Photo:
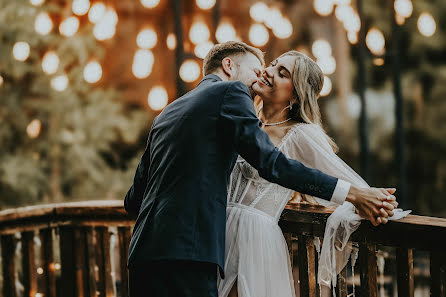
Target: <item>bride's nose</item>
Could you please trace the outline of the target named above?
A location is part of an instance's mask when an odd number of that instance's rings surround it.
[[[263,74],[267,76],[267,77],[271,77],[273,76],[271,67],[268,67],[264,69]]]

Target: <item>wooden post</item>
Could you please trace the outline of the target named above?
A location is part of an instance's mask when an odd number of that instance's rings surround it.
[[[128,297],[128,275],[127,262],[129,249],[129,245],[131,237],[130,227],[118,227],[119,246],[120,260],[120,264],[121,286],[121,297]]]
[[[315,261],[314,246],[313,237],[304,235],[298,236],[298,258],[300,285],[300,296],[316,297],[316,284]]]
[[[339,297],[347,297],[348,293],[346,280],[347,278],[347,265],[339,274],[337,277],[337,285],[336,289],[337,295]]]
[[[74,228],[70,226],[60,226],[60,244],[61,266],[61,288],[62,296],[67,297],[77,297],[78,289],[76,285],[76,267],[75,246],[76,244],[75,239]]]
[[[376,250],[376,246],[372,244],[366,243],[360,243],[359,255],[360,273],[361,289],[360,287],[361,297],[377,297],[377,267]]]
[[[88,266],[88,273],[85,274],[88,275],[88,292],[87,296],[93,297],[97,297],[97,288],[96,281],[97,283],[96,271],[95,266],[96,268],[95,244],[93,227],[87,227],[85,231],[85,235],[86,237],[85,241],[86,247],[86,255],[87,259],[86,262]]]
[[[397,270],[398,295],[401,296],[414,297],[414,286],[413,263],[413,253],[412,249],[401,248],[397,248],[396,252]]]
[[[46,228],[41,230],[40,229],[41,248],[42,266],[44,273],[44,286],[43,290],[44,296],[52,297],[56,297],[56,282],[55,271],[51,267],[52,263],[54,263],[53,237],[53,228]]]
[[[95,231],[96,231],[96,262],[98,266],[99,270],[99,278],[98,285],[99,297],[112,297],[114,294],[111,272],[110,247],[110,235],[109,231],[107,227],[97,227]]]
[[[26,232],[23,232],[21,240],[22,244],[22,269],[23,275],[24,297],[35,297],[37,290],[37,278],[35,261],[34,238],[34,231],[30,231]]]
[[[4,235],[0,237],[1,247],[2,261],[3,283],[3,296],[16,297],[15,276],[15,265],[14,260],[15,246],[16,246],[15,242],[14,235]]]

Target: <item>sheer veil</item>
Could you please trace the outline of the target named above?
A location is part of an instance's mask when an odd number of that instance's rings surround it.
[[[346,201],[335,210],[330,216],[327,221],[324,238],[320,255],[318,271],[318,282],[321,287],[325,286],[324,290],[321,291],[323,295],[331,296],[330,286],[334,289],[336,285],[336,277],[346,265],[351,254],[352,250],[352,245],[349,241],[350,236],[360,225],[361,217],[356,213],[353,205]],[[290,157],[300,161],[307,166],[318,169],[325,173],[346,181],[357,187],[364,188],[370,187],[358,174],[336,155],[327,140],[327,136],[320,126],[313,124],[299,124],[288,144],[286,150],[286,154]],[[399,209],[394,211],[395,215],[389,219],[393,220],[400,219],[411,212]],[[326,201],[321,199],[315,199],[322,202],[326,205]]]

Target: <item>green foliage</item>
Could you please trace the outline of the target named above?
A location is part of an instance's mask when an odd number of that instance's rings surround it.
[[[104,51],[101,45],[94,39],[91,26],[85,25],[72,37],[63,37],[56,33],[55,27],[50,34],[43,36],[34,31],[34,22],[38,13],[45,11],[55,15],[63,13],[56,4],[45,4],[40,7],[32,7],[28,0],[0,0],[0,74],[5,81],[0,87],[0,208],[44,202],[112,198],[122,198],[131,182],[140,153],[135,151],[149,125],[146,112],[131,110],[122,103],[122,97],[117,90],[89,84],[83,80],[83,69],[90,58],[101,59]],[[48,50],[54,50],[60,58],[60,65],[57,73],[50,76],[43,72],[41,66],[42,55]],[[16,61],[12,55],[13,45],[19,41],[26,41],[31,47],[30,57],[24,62]],[[65,72],[70,82],[66,91],[59,92],[52,89],[50,85],[51,78]],[[41,121],[41,131],[37,138],[30,138],[27,134],[27,125],[34,119]]]

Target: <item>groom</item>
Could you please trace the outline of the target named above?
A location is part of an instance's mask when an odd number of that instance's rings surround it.
[[[129,249],[129,292],[131,297],[149,296],[196,297],[217,297],[217,267],[224,278],[225,232],[227,188],[229,177],[239,154],[260,172],[263,178],[299,192],[333,201],[341,205],[344,200],[352,202],[363,217],[372,221],[374,225],[386,222],[386,217],[392,213],[394,201],[393,190],[379,189],[357,189],[346,182],[327,175],[317,170],[308,168],[299,162],[288,159],[273,145],[264,131],[260,129],[260,122],[256,116],[250,92],[260,76],[264,62],[262,51],[240,42],[227,42],[213,47],[204,60],[203,71],[205,77],[196,88],[167,106],[155,119],[148,138],[146,149],[137,168],[133,184],[125,197],[125,209],[137,218]]]

